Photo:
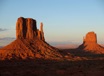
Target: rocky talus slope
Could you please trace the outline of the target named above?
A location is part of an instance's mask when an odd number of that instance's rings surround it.
[[[17,59],[15,60],[25,59],[23,60],[28,59],[34,59],[38,58],[49,59],[58,59],[62,58],[62,56],[59,52],[59,50],[51,46],[45,41],[43,29],[43,23],[40,24],[40,29],[37,29],[36,22],[37,21],[31,18],[25,18],[21,17],[19,18],[18,19],[16,25],[16,40],[15,40],[8,45],[0,49],[0,60],[10,60],[15,59],[13,60]]]

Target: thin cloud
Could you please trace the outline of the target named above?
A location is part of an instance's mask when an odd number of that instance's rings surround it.
[[[0,47],[3,46],[4,46],[10,43],[16,39],[13,37],[3,37],[5,38],[0,38]]]
[[[0,31],[6,31],[7,29],[0,28]]]
[[[3,37],[5,38],[0,38],[0,40],[14,40],[16,38],[12,37]]]

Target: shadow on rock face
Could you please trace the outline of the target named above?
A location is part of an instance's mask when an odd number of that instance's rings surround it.
[[[62,59],[62,55],[60,54],[59,50],[51,46],[45,41],[43,29],[43,23],[40,24],[40,29],[37,29],[36,22],[37,21],[31,18],[25,18],[21,17],[17,19],[16,28],[16,40],[13,41],[13,42],[6,46],[0,49],[0,60],[12,60],[10,59],[15,60],[15,59],[18,60],[33,59],[39,58],[50,59]]]
[[[77,49],[87,52],[95,54],[104,54],[104,47],[100,46],[97,42],[97,35],[93,32],[88,32],[86,36],[83,40],[83,44],[80,45]]]

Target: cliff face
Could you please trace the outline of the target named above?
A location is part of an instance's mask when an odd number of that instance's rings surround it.
[[[97,37],[96,33],[92,32],[88,32],[84,38],[83,40],[83,44],[82,44],[77,48],[82,50],[83,50],[83,51],[97,54],[104,54],[104,48],[97,43]]]
[[[85,37],[83,41],[85,43],[93,43],[97,44],[97,37],[95,33],[93,32],[88,32]]]
[[[41,30],[37,29],[36,22],[37,21],[31,18],[25,18],[21,17],[17,19],[16,28],[16,40],[11,43],[8,45],[0,49],[0,60],[6,60],[17,59],[15,60],[24,59],[34,59],[38,58],[49,59],[61,59],[62,57],[60,53],[59,54],[59,50],[51,46],[46,42],[45,41],[43,29],[43,23],[40,24],[40,29]]]
[[[16,38],[19,39],[33,39],[38,38],[42,40],[44,40],[43,28],[43,24],[41,22],[40,29],[41,30],[38,30],[36,24],[36,20],[35,20],[31,18],[25,18],[22,17],[18,18],[16,25]]]

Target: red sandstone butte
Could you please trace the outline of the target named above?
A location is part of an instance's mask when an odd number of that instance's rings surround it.
[[[21,17],[17,19],[16,26],[16,40],[15,40],[8,45],[0,49],[0,60],[18,60],[22,59],[20,60],[31,59],[41,58],[44,59],[61,59],[62,57],[62,56],[59,51],[59,50],[51,46],[45,41],[43,29],[43,23],[40,24],[40,29],[41,30],[37,29],[36,22],[37,21],[31,18],[25,18]]]
[[[82,44],[77,48],[80,49],[86,52],[97,54],[104,54],[104,48],[97,43],[97,37],[96,33],[92,32],[88,32],[84,38],[83,39],[83,44]]]

